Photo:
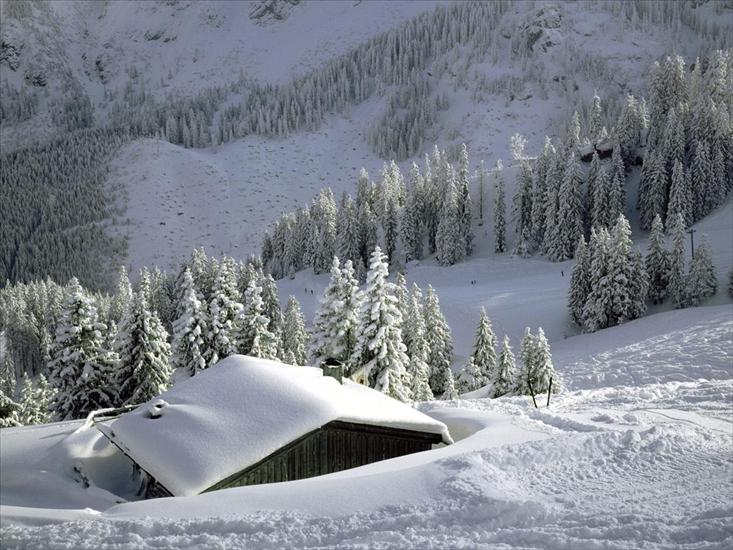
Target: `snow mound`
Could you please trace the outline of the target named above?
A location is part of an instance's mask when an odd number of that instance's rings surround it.
[[[181,382],[157,398],[114,421],[106,432],[132,458],[176,496],[198,494],[219,481],[259,461],[290,442],[332,421],[341,421],[398,428],[440,434],[446,444],[452,442],[446,426],[413,408],[347,379],[341,385],[333,378],[324,376],[319,368],[291,366],[272,361],[236,355],[231,356],[192,378]]]

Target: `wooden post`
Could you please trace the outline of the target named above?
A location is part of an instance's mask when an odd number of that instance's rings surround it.
[[[534,392],[532,386],[532,385],[530,380],[528,376],[528,383],[530,391],[535,408],[538,408],[537,405]]]
[[[550,376],[548,393],[547,400],[547,407],[549,407],[550,403],[550,399],[552,388],[552,384],[553,380]]]

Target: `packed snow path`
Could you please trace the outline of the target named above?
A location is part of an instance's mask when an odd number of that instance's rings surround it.
[[[555,355],[567,389],[546,407],[546,396],[539,396],[540,409],[533,409],[530,398],[472,399],[420,404],[420,409],[449,425],[457,444],[324,477],[288,483],[241,488],[195,497],[129,503],[115,506],[98,515],[77,512],[88,519],[69,522],[73,511],[19,509],[20,497],[4,493],[2,545],[9,548],[539,548],[559,549],[628,548],[731,548],[733,540],[733,378],[730,306],[665,313],[592,335],[568,339]],[[13,456],[12,440],[25,432],[19,429],[3,436],[2,462]],[[71,496],[86,492],[71,483],[68,508],[80,506]],[[624,375],[614,379],[600,375],[614,369]],[[3,488],[12,473],[3,468]]]

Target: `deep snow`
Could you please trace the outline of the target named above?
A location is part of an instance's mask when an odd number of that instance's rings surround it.
[[[78,441],[83,432],[70,435],[77,424],[2,430],[2,541],[9,548],[53,547],[82,548],[249,548],[608,548],[728,548],[733,542],[733,341],[733,316],[730,305],[664,312],[595,334],[572,338],[555,347],[555,364],[568,391],[553,397],[549,407],[539,395],[540,409],[533,409],[530,398],[474,399],[422,403],[420,410],[447,424],[457,442],[450,446],[317,478],[293,482],[233,489],[194,497],[113,504],[112,495],[96,512],[79,510],[94,503],[101,488],[84,489],[68,475],[69,450],[83,447]],[[51,471],[56,484],[48,491],[42,470]],[[679,353],[686,349],[694,350],[699,362]],[[28,455],[40,457],[32,464],[22,459]],[[64,502],[48,503],[52,493]]]

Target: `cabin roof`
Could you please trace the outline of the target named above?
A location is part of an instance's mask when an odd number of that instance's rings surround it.
[[[104,433],[146,471],[176,496],[198,494],[225,478],[254,464],[296,439],[332,421],[341,421],[439,434],[446,443],[452,443],[446,426],[408,405],[390,398],[381,393],[346,379],[342,385],[334,379],[323,375],[321,369],[310,367],[296,367],[272,361],[237,355],[227,358],[191,378],[180,382],[159,397],[117,418]]]

